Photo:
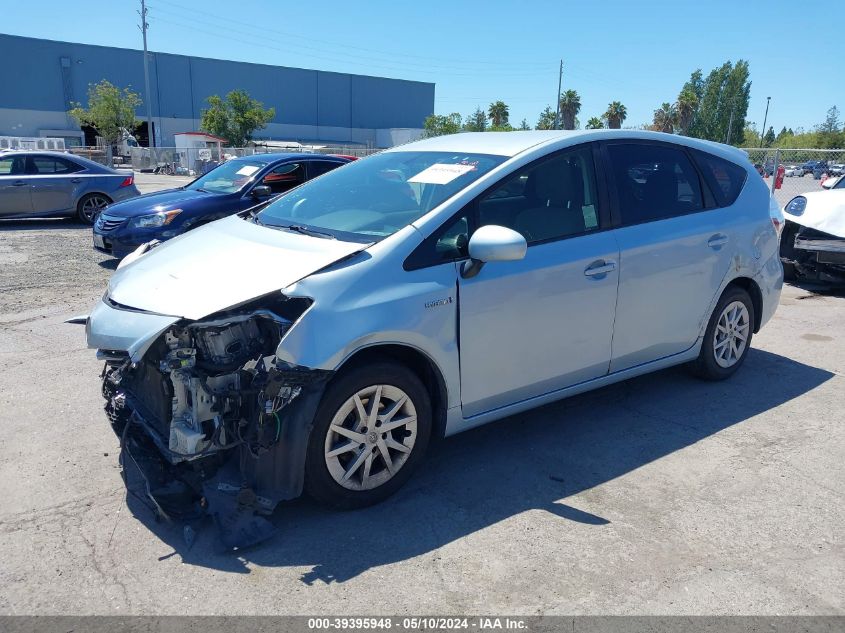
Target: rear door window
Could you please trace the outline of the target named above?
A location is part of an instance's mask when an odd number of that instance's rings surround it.
[[[682,149],[660,144],[616,143],[607,145],[622,224],[630,225],[683,215],[701,210],[704,206],[699,175],[687,155]]]
[[[265,175],[262,181],[262,184],[270,187],[273,194],[283,193],[301,184],[305,181],[305,169],[302,163],[289,163],[278,166]]]
[[[317,161],[311,161],[307,163],[308,175],[308,179],[312,179],[340,167],[343,163],[315,160]]]
[[[43,175],[57,175],[73,173],[82,169],[80,166],[70,161],[55,157],[49,156],[34,156],[30,158],[30,172],[34,174]]]
[[[746,170],[734,163],[703,151],[694,150],[694,155],[706,182],[712,191],[718,206],[723,207],[732,205],[739,195],[745,183],[747,176]]]

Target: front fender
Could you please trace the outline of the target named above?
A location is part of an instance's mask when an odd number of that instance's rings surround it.
[[[293,365],[335,371],[351,356],[362,349],[383,345],[400,345],[414,349],[426,356],[440,372],[447,386],[448,406],[459,406],[459,372],[456,330],[458,314],[455,265],[451,263],[415,271],[404,271],[400,267],[393,279],[367,283],[366,263],[320,274],[304,280],[285,290],[285,295],[311,297],[314,303],[287,332],[276,350],[278,359]]]

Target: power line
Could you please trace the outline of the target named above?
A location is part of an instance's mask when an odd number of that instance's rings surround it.
[[[255,37],[255,32],[246,32],[239,29],[220,27],[206,22],[205,28],[201,28],[196,25],[156,16],[155,21],[176,26],[191,28],[192,30],[218,38],[224,37],[231,41],[288,54],[297,50],[277,46]],[[449,70],[423,70],[387,64],[369,62],[370,66],[404,74],[413,73],[440,76],[446,75],[458,77],[476,77],[480,71],[469,69],[462,73],[447,72]],[[515,76],[519,77],[548,74],[533,71],[529,72],[516,72],[512,71],[502,72],[484,71],[492,73],[496,76],[508,77]],[[318,59],[334,63],[348,63],[348,55],[342,58],[332,56],[308,53],[309,58]],[[239,37],[232,34],[244,34]]]
[[[497,69],[513,65],[514,70],[534,67],[538,70],[545,65],[538,63],[528,64],[519,62],[487,60],[474,60],[431,57],[399,52],[367,48],[345,43],[340,45],[336,41],[320,39],[308,35],[307,40],[311,42],[318,42],[332,46],[343,46],[341,53],[345,56],[349,55],[348,49],[352,49],[384,55],[392,60],[398,57],[403,57],[423,60],[426,63],[417,65],[432,66],[430,62],[435,61],[445,62],[452,68],[456,62],[466,65],[478,64],[495,66]],[[157,11],[167,13],[185,19],[190,19],[194,21],[204,21],[209,24],[208,19],[224,22],[223,28],[230,29],[232,24],[238,24],[248,28],[250,35],[256,35],[255,24],[237,20],[226,16],[218,16],[203,9],[203,18],[196,17],[196,9],[169,0],[166,8],[156,6]],[[303,34],[262,27],[260,32],[267,32],[300,39],[304,39]],[[172,9],[190,14],[189,16],[177,15]],[[300,44],[299,47],[315,48]]]

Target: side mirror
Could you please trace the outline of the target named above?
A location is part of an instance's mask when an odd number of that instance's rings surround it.
[[[266,185],[258,185],[253,188],[251,193],[254,198],[259,199],[269,198],[273,195],[270,187]]]
[[[525,237],[519,233],[506,227],[495,225],[487,225],[477,229],[469,240],[468,249],[471,260],[464,263],[461,273],[464,278],[471,278],[478,274],[485,263],[500,261],[514,261],[523,259],[527,251],[527,243]]]

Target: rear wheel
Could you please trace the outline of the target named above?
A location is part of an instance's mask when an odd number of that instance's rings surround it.
[[[384,362],[365,366],[342,375],[330,384],[318,409],[307,452],[305,485],[308,493],[318,500],[337,508],[348,509],[363,507],[382,501],[401,487],[423,459],[431,432],[431,407],[428,393],[419,378],[402,364]]]
[[[737,286],[728,288],[721,297],[711,317],[707,327],[698,359],[691,364],[692,371],[700,377],[709,380],[722,380],[732,376],[745,360],[752,340],[755,315],[752,301],[748,292]]]
[[[113,201],[103,194],[94,193],[85,195],[79,201],[77,207],[77,215],[80,221],[89,224],[93,224],[101,211]]]

